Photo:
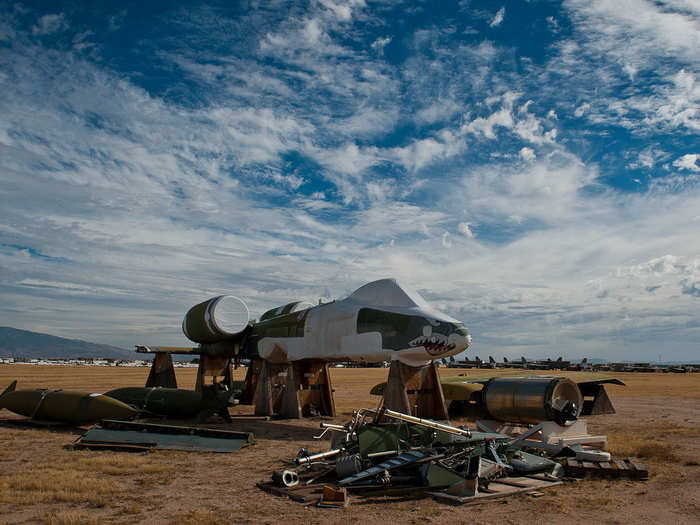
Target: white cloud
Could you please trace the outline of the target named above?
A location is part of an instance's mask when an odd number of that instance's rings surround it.
[[[326,36],[320,26],[319,20],[315,19],[308,19],[304,25],[302,33],[305,39],[308,44],[313,46],[318,44],[322,36]]]
[[[316,160],[326,167],[336,172],[351,175],[358,176],[381,160],[378,149],[374,147],[368,148],[360,148],[354,143],[348,143],[338,148],[332,149],[317,149],[310,152]]]
[[[513,111],[513,104],[520,94],[512,92],[506,92],[503,96],[487,99],[487,103],[501,101],[501,107],[486,118],[477,117],[461,126],[461,133],[469,133],[482,136],[489,139],[496,139],[496,128],[503,128],[511,131],[523,140],[538,145],[554,143],[557,135],[556,127],[544,132],[542,121],[528,111],[532,101],[529,100],[521,106],[515,115]]]
[[[638,169],[642,168],[647,169],[651,169],[664,162],[670,159],[670,157],[668,153],[662,150],[652,147],[648,147],[643,150],[636,153],[636,159],[628,164],[629,169]]]
[[[523,147],[519,152],[520,157],[524,160],[528,162],[532,162],[536,159],[536,155],[533,149],[527,147]]]
[[[579,106],[575,109],[574,116],[580,118],[590,110],[591,106],[589,103],[584,103]]]
[[[392,153],[398,162],[402,164],[405,168],[411,171],[416,171],[421,169],[429,164],[441,159],[457,154],[465,146],[449,133],[448,133],[442,137],[447,140],[441,141],[431,138],[415,140],[407,146],[399,148],[393,148]]]
[[[687,154],[673,161],[673,166],[685,170],[689,170],[695,172],[700,172],[700,166],[699,164],[700,154]]]
[[[428,105],[418,110],[415,115],[415,120],[422,124],[430,124],[450,119],[460,111],[461,107],[457,102],[451,99],[439,99],[432,102]]]
[[[607,53],[621,61],[626,61],[640,68],[651,66],[643,63],[645,55],[679,55],[694,62],[698,61],[697,47],[700,43],[700,21],[682,9],[677,11],[678,3],[660,2],[653,2],[646,0],[627,0],[623,2],[607,2],[603,0],[567,0],[564,4],[574,15],[577,23],[592,33],[590,45],[595,45],[599,51]]]
[[[391,37],[380,37],[375,40],[371,45],[372,49],[373,49],[381,56],[385,47],[391,42]]]
[[[32,29],[32,33],[35,35],[42,36],[66,30],[68,28],[68,24],[63,13],[57,14],[48,14],[41,17],[38,22]]]
[[[481,224],[498,224],[509,221],[509,217],[516,215],[523,218],[554,226],[572,216],[572,211],[578,209],[579,194],[584,188],[594,184],[598,172],[585,166],[575,157],[561,154],[550,159],[529,163],[519,167],[504,165],[484,166],[478,169],[473,169],[462,178],[460,190],[453,189],[450,193],[448,208],[453,209],[463,208],[467,210],[471,219],[475,219]]]
[[[473,238],[474,237],[474,233],[471,229],[471,223],[467,222],[462,222],[458,224],[458,231],[464,235],[469,238]]]
[[[463,126],[461,131],[476,134],[481,134],[487,138],[492,139],[496,139],[495,127],[502,127],[510,130],[515,125],[511,111],[512,107],[505,107],[493,113],[488,118],[478,117]]]
[[[443,247],[448,248],[452,248],[452,243],[450,239],[450,235],[449,232],[444,232],[441,237],[441,240]]]
[[[656,129],[679,129],[694,132],[700,129],[700,92],[695,73],[700,65],[700,55],[696,52],[700,44],[700,20],[686,2],[653,2],[646,0],[629,0],[622,2],[568,0],[563,4],[571,16],[577,41],[570,40],[559,44],[561,54],[554,62],[552,71],[577,78],[571,85],[573,93],[588,100],[592,81],[597,86],[595,98],[578,105],[576,116],[585,116],[595,123],[613,123],[630,129],[637,133],[646,134]],[[618,97],[619,85],[631,82],[624,97]],[[642,72],[654,81],[637,83],[634,81]]]
[[[631,148],[622,162],[651,171],[636,192],[615,192],[586,152],[585,161],[566,150],[587,150],[587,135],[613,123],[638,133],[660,130],[689,133],[698,125],[697,57],[690,51],[693,5],[679,0],[663,4],[634,2],[650,20],[629,20],[618,7],[594,2],[566,2],[573,24],[572,39],[554,45],[558,55],[542,66],[524,60],[511,72],[512,47],[490,40],[471,45],[453,40],[460,29],[436,25],[411,38],[397,33],[391,37],[407,45],[407,57],[399,67],[376,57],[388,41],[375,10],[333,1],[311,3],[278,15],[211,21],[193,9],[177,23],[191,23],[217,42],[217,49],[184,39],[152,56],[159,67],[172,68],[178,81],[166,93],[137,87],[143,78],[110,69],[82,54],[43,47],[45,40],[21,33],[2,52],[0,142],[3,167],[0,189],[0,310],[6,323],[129,346],[137,342],[184,344],[179,325],[186,308],[208,296],[228,292],[245,298],[254,313],[296,299],[339,297],[370,280],[391,275],[405,279],[473,330],[481,352],[516,352],[524,344],[541,355],[567,347],[574,354],[616,358],[626,342],[639,359],[670,341],[677,355],[690,355],[697,343],[699,241],[694,229],[700,205],[696,154],[677,149],[661,135]],[[651,27],[672,10],[682,34],[670,37]],[[579,134],[569,123],[576,109],[582,107],[576,128],[597,122]],[[74,43],[98,41],[98,35],[83,34]],[[650,74],[655,79],[642,90],[635,86]],[[179,89],[197,103],[183,104]]]
[[[489,23],[489,26],[493,28],[496,27],[500,26],[504,19],[505,13],[505,7],[501,7],[499,10]]]
[[[550,30],[554,33],[558,33],[560,29],[558,22],[555,17],[551,16],[547,16],[546,19],[547,25]]]
[[[339,2],[335,2],[331,0],[319,0],[319,2],[333,13],[338,20],[345,22],[351,21],[352,15],[353,8],[362,8],[366,5],[364,0],[354,0]]]

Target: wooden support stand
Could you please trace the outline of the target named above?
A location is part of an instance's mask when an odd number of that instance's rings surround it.
[[[579,387],[584,398],[582,413],[582,415],[614,414],[615,410],[603,384],[592,384],[591,385],[581,386]]]
[[[296,419],[315,415],[336,416],[335,408],[328,364],[322,361],[312,360],[302,360],[287,364],[273,364],[262,360],[259,364],[260,369],[257,373],[252,362],[249,371],[250,377],[246,377],[247,385],[257,383],[255,393],[255,414],[268,416],[277,415],[287,418]]]
[[[434,361],[428,365],[420,367],[411,367],[396,360],[391,363],[387,385],[384,390],[384,396],[383,405],[388,409],[417,417],[438,420],[449,420],[443,392],[438,373],[437,365]]]
[[[293,419],[318,415],[335,417],[336,415],[328,364],[322,361],[310,360],[293,361],[289,366],[287,379],[283,396],[280,413],[283,417]]]
[[[239,398],[239,404],[251,405],[254,403],[256,391],[263,365],[263,359],[253,359],[248,366],[241,394]]]
[[[288,364],[273,364],[263,360],[258,379],[255,394],[255,415],[264,416],[271,416],[279,413],[282,402],[282,397],[287,380],[288,368]]]
[[[199,361],[195,391],[202,392],[206,382],[206,377],[212,377],[215,383],[217,377],[222,377],[223,384],[231,391],[233,390],[232,369],[231,359],[228,357],[215,357],[202,354]]]
[[[177,382],[174,370],[172,357],[171,354],[163,352],[156,352],[154,357],[147,381],[145,387],[156,387],[177,388]]]

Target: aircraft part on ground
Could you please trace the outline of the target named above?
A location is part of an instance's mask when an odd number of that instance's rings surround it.
[[[102,448],[132,450],[141,450],[160,449],[190,451],[225,452],[234,452],[243,447],[254,443],[253,433],[191,427],[151,424],[108,420],[103,420],[100,424],[101,428],[91,428],[72,445],[77,448]]]
[[[106,395],[64,390],[28,389],[5,392],[0,398],[0,407],[36,420],[61,421],[76,424],[85,424],[95,422],[105,418],[122,419],[134,416],[137,412],[134,408],[120,401]]]
[[[203,419],[215,413],[220,413],[224,418],[228,414],[227,409],[232,394],[222,386],[215,385],[204,388],[202,392],[171,388],[128,387],[112,390],[104,394],[141,410],[156,415],[177,418],[189,418],[199,416]]]
[[[563,422],[576,420],[580,414],[583,406],[583,397],[575,382],[565,378],[518,377],[497,377],[489,380],[484,386],[481,393],[484,407],[492,417],[497,420],[526,423],[537,423],[543,421],[556,421]]]
[[[222,295],[210,299],[194,306],[187,312],[182,324],[183,332],[190,340],[200,343],[216,343],[230,338],[243,331],[247,326],[249,319],[248,309],[244,302],[236,297],[228,295]]]

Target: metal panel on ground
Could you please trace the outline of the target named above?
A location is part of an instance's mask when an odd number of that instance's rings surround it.
[[[179,426],[147,424],[108,420],[103,420],[100,427],[90,429],[74,443],[74,447],[83,448],[112,448],[130,450],[145,450],[158,449],[192,451],[225,452],[234,452],[254,442],[253,433],[227,431],[223,430]]]

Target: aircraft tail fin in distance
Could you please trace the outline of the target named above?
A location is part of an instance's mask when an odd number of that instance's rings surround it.
[[[560,356],[559,356],[556,361],[559,362],[563,361],[562,360],[562,357]]]
[[[495,363],[495,361],[493,357],[491,356],[489,356],[489,363]]]
[[[0,398],[7,394],[7,393],[15,391],[17,383],[17,380],[15,380],[0,394]]]
[[[504,356],[503,358],[503,362],[506,363],[508,363],[509,362],[507,358]]]

